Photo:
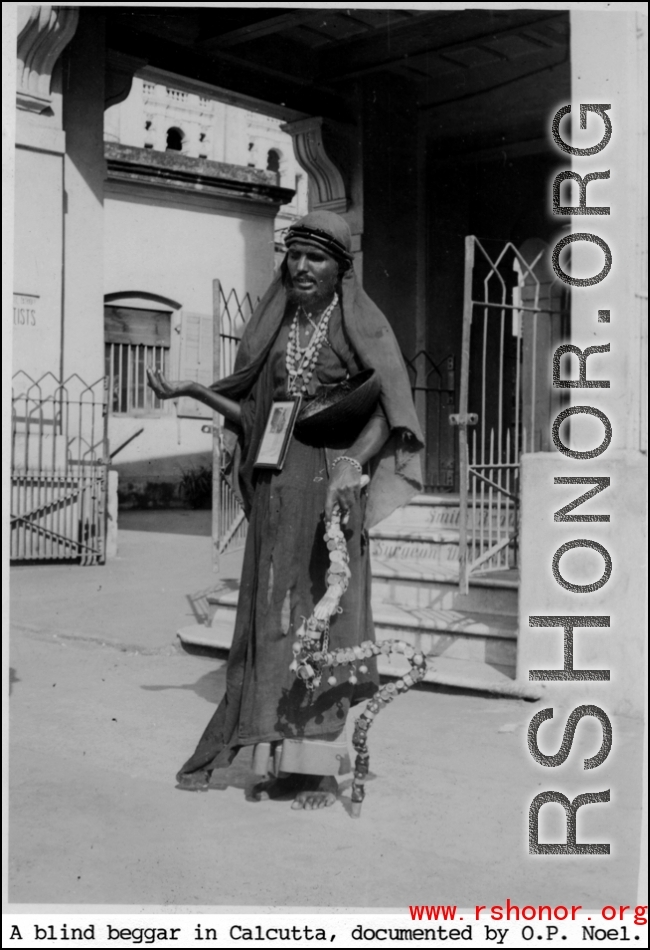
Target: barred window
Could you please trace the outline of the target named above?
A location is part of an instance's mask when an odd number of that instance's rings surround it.
[[[161,414],[167,411],[168,404],[158,399],[147,384],[147,368],[158,369],[168,375],[171,334],[171,316],[169,312],[105,306],[105,371],[108,379],[110,411],[114,414]]]

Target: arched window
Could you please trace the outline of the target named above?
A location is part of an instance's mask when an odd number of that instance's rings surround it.
[[[176,127],[172,127],[167,130],[166,145],[166,150],[182,151],[182,145],[184,137],[184,134],[180,128]]]
[[[267,154],[267,164],[266,168],[267,170],[275,173],[279,173],[280,169],[280,154],[278,150],[274,149],[270,149]]]
[[[105,368],[109,390],[109,411],[113,414],[166,414],[168,410],[164,403],[157,399],[147,384],[147,369],[158,370],[168,374],[170,364],[171,324],[172,311],[180,309],[180,304],[158,295],[136,291],[110,294],[105,297],[104,316]]]

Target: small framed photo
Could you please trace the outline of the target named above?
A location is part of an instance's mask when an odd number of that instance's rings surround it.
[[[301,400],[297,399],[273,401],[254,467],[259,468],[282,469],[300,406]]]

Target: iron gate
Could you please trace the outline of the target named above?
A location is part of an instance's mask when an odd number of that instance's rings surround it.
[[[220,557],[228,548],[232,550],[242,546],[246,539],[247,523],[243,510],[222,468],[223,450],[222,416],[215,412],[213,416],[213,508],[212,521],[213,565],[217,570]],[[247,292],[240,298],[235,290],[225,293],[220,281],[214,280],[213,285],[213,300],[214,326],[219,329],[214,334],[213,364],[215,381],[221,379],[233,373],[237,349],[244,329],[253,312],[255,305]]]
[[[469,235],[465,240],[465,269],[459,413],[451,419],[459,429],[460,495],[459,581],[462,594],[468,592],[469,576],[478,571],[500,571],[516,568],[520,486],[520,457],[523,451],[548,450],[549,416],[564,398],[548,385],[549,351],[566,332],[567,300],[565,292],[547,268],[546,245],[539,241],[529,241],[519,249],[509,242],[500,242],[496,253],[490,254],[478,238]]]
[[[36,381],[22,371],[14,375],[12,389],[10,555],[11,561],[66,559],[80,560],[83,565],[104,563],[106,534],[107,438],[106,387],[104,376],[91,385],[75,375],[61,382],[49,372]]]
[[[453,411],[455,403],[455,363],[453,354],[446,356],[437,364],[428,352],[421,350],[414,358],[405,360],[411,383],[411,389],[414,401],[417,406],[418,394],[422,393],[425,403],[426,432],[425,430],[426,460],[424,479],[424,492],[453,492],[455,476],[455,451],[453,430],[449,425],[449,416]]]

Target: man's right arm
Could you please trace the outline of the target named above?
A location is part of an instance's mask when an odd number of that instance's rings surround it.
[[[161,371],[153,371],[148,368],[147,372],[149,385],[159,399],[165,400],[178,398],[183,396],[193,398],[202,402],[225,417],[229,421],[237,424],[241,424],[241,407],[239,403],[224,396],[194,381],[182,381],[168,382]]]

